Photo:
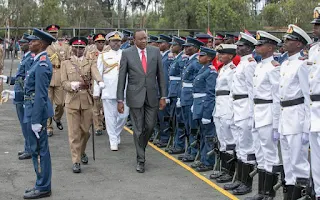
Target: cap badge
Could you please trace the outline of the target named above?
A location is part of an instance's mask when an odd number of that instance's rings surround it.
[[[293,28],[294,27],[290,26],[287,31],[288,34],[289,32],[289,34],[293,33]]]

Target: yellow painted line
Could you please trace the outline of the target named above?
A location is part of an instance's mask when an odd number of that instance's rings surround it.
[[[216,184],[193,169],[181,161],[172,156],[156,146],[153,143],[149,142],[148,141],[148,145],[152,147],[154,149],[162,154],[166,157],[182,167],[209,185],[213,188],[229,198],[233,200],[239,200],[237,197],[225,190]],[[129,129],[129,128],[125,126],[124,129],[125,130],[131,134],[133,134],[133,131]]]

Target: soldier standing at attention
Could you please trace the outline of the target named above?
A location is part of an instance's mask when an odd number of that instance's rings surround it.
[[[93,36],[93,40],[95,43],[94,48],[90,51],[87,52],[86,57],[88,59],[96,61],[100,55],[110,50],[110,46],[106,44],[105,34],[101,33],[100,33]],[[103,122],[104,118],[102,109],[102,102],[100,96],[96,97],[94,96],[93,114],[93,118],[94,126],[96,132],[94,133],[98,136],[102,135],[103,134],[102,129],[103,131]]]
[[[34,60],[31,68],[27,73],[24,84],[24,89],[25,93],[24,100],[24,105],[25,109],[24,116],[24,123],[27,123],[27,134],[30,146],[34,168],[37,179],[33,188],[25,191],[24,199],[36,199],[51,196],[51,176],[52,172],[51,165],[51,159],[49,150],[48,137],[46,133],[46,126],[48,118],[53,116],[53,112],[52,105],[48,97],[48,90],[52,76],[52,66],[46,50],[49,45],[56,40],[54,37],[47,33],[35,28],[33,32],[36,37],[33,38],[30,43],[30,51],[35,54]]]
[[[75,37],[70,40],[69,44],[72,46],[73,55],[70,59],[63,62],[61,68],[61,80],[63,88],[66,92],[65,104],[68,127],[69,142],[70,146],[73,165],[72,169],[74,173],[81,173],[80,163],[80,159],[83,164],[88,164],[88,158],[85,152],[87,142],[90,136],[89,134],[89,130],[92,123],[92,110],[93,102],[91,88],[92,79],[98,82],[100,89],[105,87],[101,76],[96,66],[96,62],[92,60],[89,60],[84,57],[84,51],[88,41],[85,37]]]
[[[60,72],[61,62],[69,58],[69,46],[63,43],[59,43],[58,41],[53,43],[47,48],[47,52],[53,67],[53,72],[51,81],[49,89],[49,98],[52,104],[56,106],[54,114],[54,117],[48,119],[47,128],[47,133],[50,138],[53,134],[52,119],[56,122],[56,125],[59,130],[63,130],[63,127],[61,121],[62,116],[64,112],[64,102],[65,94],[61,86],[61,74]],[[57,38],[60,27],[57,25],[52,24],[47,27],[46,30],[48,32],[55,38]]]

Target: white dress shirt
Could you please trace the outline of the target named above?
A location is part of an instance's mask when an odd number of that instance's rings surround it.
[[[144,51],[144,53],[147,61],[147,53],[146,48],[142,50],[143,49],[141,49],[136,46],[136,48],[137,48],[140,59],[142,62],[142,55],[141,51]]]

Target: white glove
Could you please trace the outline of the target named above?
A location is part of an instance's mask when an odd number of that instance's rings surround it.
[[[8,78],[8,76],[2,75],[0,75],[0,79],[3,79],[3,82],[7,82]]]
[[[178,108],[182,107],[181,106],[180,98],[177,98],[176,107]]]
[[[273,129],[273,140],[274,142],[279,141],[280,137],[280,134],[277,129]]]
[[[190,109],[193,114],[193,104]]]
[[[104,89],[105,87],[105,86],[104,82],[99,82],[98,84],[100,88],[100,89]]]
[[[32,125],[32,129],[38,139],[40,138],[39,133],[41,131],[42,125],[40,124],[32,124],[31,127]]]
[[[7,95],[9,95],[9,99],[14,99],[15,97],[15,92],[11,90],[4,90],[3,92],[2,90],[1,97],[2,99],[7,98]]]
[[[80,82],[74,81],[73,82],[72,80],[71,85],[72,90],[78,90],[80,86]]]
[[[206,125],[207,124],[211,123],[211,120],[209,119],[202,118],[201,120],[202,124]]]
[[[170,104],[170,99],[168,98],[166,98],[166,104]]]
[[[302,133],[302,138],[301,138],[303,146],[304,145],[309,143],[309,134],[307,133]]]

